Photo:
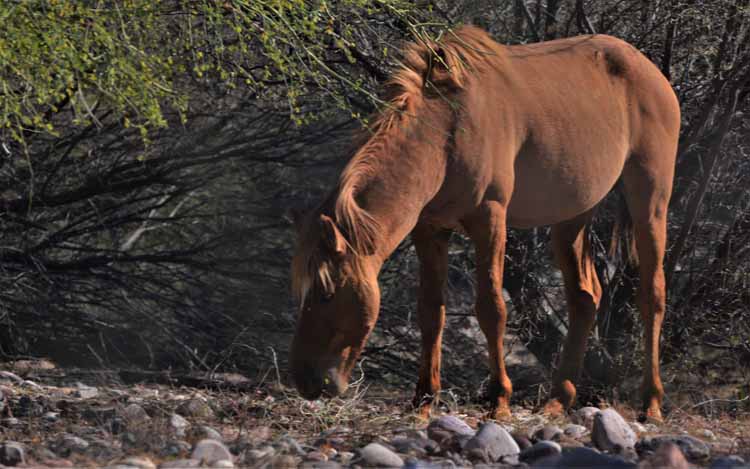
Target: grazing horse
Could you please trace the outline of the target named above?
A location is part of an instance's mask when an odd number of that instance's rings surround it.
[[[441,340],[444,323],[449,231],[464,231],[476,245],[477,318],[488,343],[492,418],[508,416],[512,386],[504,365],[503,342],[507,314],[502,292],[503,268],[507,227],[531,228],[550,224],[553,252],[564,278],[570,326],[546,411],[556,415],[573,405],[587,341],[602,294],[585,233],[597,205],[621,178],[641,270],[638,303],[645,330],[643,404],[647,417],[660,420],[663,389],[659,372],[659,339],[665,311],[665,279],[663,269],[668,204],[671,194],[680,122],[680,107],[671,86],[656,66],[630,44],[606,35],[590,35],[528,45],[504,46],[476,27],[461,27],[438,42],[409,44],[403,51],[403,62],[386,86],[388,107],[379,113],[364,144],[354,154],[329,197],[298,223],[298,246],[292,262],[292,287],[301,305],[291,355],[291,370],[296,386],[305,398],[342,394],[357,359],[378,318],[380,294],[377,278],[384,261],[410,232],[420,263],[418,323],[422,336],[421,364],[414,402],[426,416],[440,387]]]

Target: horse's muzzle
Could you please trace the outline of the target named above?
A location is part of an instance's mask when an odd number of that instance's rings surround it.
[[[340,395],[346,391],[347,386],[340,377],[336,367],[329,367],[324,371],[313,365],[308,363],[293,368],[293,376],[296,388],[305,399],[312,400],[322,397],[335,397]]]

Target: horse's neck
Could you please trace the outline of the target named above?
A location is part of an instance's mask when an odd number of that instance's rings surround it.
[[[445,136],[423,135],[421,141],[410,141],[401,147],[404,151],[398,153],[392,153],[379,161],[378,169],[370,178],[358,197],[363,202],[363,206],[376,221],[381,228],[377,249],[378,256],[383,260],[389,256],[416,225],[422,210],[438,191],[444,179],[446,163],[444,160]],[[425,140],[431,143],[424,144]]]

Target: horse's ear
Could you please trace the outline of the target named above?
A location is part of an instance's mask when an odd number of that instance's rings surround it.
[[[446,87],[450,89],[455,90],[462,88],[463,84],[461,80],[461,62],[453,53],[448,51],[443,46],[437,46],[430,56],[427,81],[433,85],[439,87]]]
[[[328,216],[324,214],[320,214],[320,222],[323,234],[323,240],[327,248],[334,254],[338,256],[342,256],[346,253],[347,247],[347,243],[344,237],[332,219]]]

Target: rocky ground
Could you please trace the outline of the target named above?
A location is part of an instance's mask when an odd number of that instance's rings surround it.
[[[663,424],[639,424],[634,413],[625,407],[581,408],[562,419],[549,420],[527,408],[514,407],[512,420],[505,422],[484,422],[481,407],[447,401],[431,422],[420,421],[407,407],[408,389],[383,391],[357,384],[345,399],[309,402],[297,398],[293,391],[278,385],[258,385],[238,376],[224,375],[206,379],[123,373],[59,370],[47,362],[20,362],[0,368],[1,413],[0,463],[6,466],[45,467],[102,466],[123,468],[240,467],[405,467],[416,468],[439,467],[686,467],[745,468],[750,457],[750,417],[710,419],[673,409]]]

